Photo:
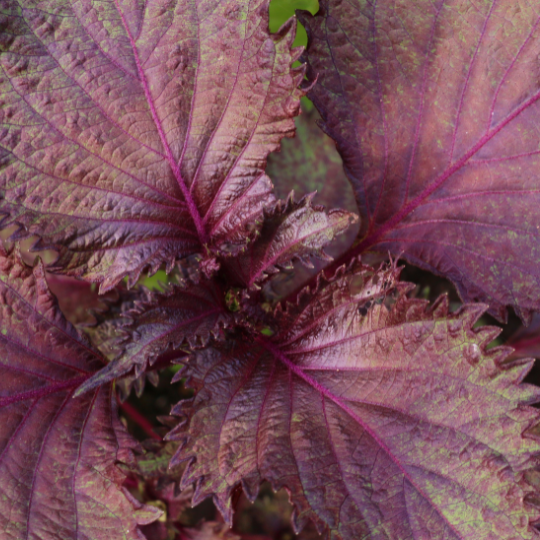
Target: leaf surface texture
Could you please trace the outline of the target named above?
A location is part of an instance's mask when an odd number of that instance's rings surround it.
[[[1,327],[0,340],[0,365],[2,372],[0,383],[0,529],[5,540],[37,539],[42,540],[143,540],[137,526],[152,522],[160,516],[158,509],[143,506],[121,489],[125,476],[117,466],[118,461],[129,462],[136,446],[119,421],[111,385],[106,385],[74,400],[73,394],[82,381],[102,366],[103,359],[62,316],[44,278],[44,270],[40,264],[33,272],[13,258],[1,255],[0,260]]]
[[[15,223],[20,229],[14,237],[35,233],[62,251],[56,265],[86,279],[101,282],[103,292],[128,275],[133,284],[143,269],[155,271],[162,263],[171,268],[176,259],[208,249],[228,253],[242,247],[266,204],[273,201],[271,182],[264,172],[267,154],[277,147],[282,137],[293,135],[293,116],[298,113],[302,70],[292,73],[294,28],[290,23],[277,34],[269,35],[267,0],[214,2],[179,0],[164,4],[112,0],[97,4],[90,1],[6,0],[0,19],[0,208],[4,227]]]
[[[450,314],[444,297],[430,309],[426,302],[407,298],[402,285],[396,284],[394,268],[378,272],[358,267],[326,284],[320,281],[317,295],[306,290],[297,304],[276,315],[276,336],[251,343],[233,342],[194,354],[184,372],[198,392],[190,404],[180,402],[175,411],[186,418],[168,437],[183,441],[184,446],[173,460],[189,460],[181,483],[196,485],[194,503],[211,494],[223,513],[230,518],[230,493],[240,482],[249,497],[255,498],[261,480],[269,480],[275,490],[286,486],[295,505],[294,523],[298,529],[310,517],[329,538],[384,540],[426,539],[449,540],[485,540],[531,539],[539,537],[529,523],[537,518],[537,511],[522,501],[535,493],[523,475],[537,464],[538,442],[521,434],[538,421],[538,412],[527,404],[539,399],[538,389],[520,382],[531,366],[531,360],[502,368],[499,364],[508,352],[504,349],[484,350],[497,332],[492,328],[472,330],[482,308],[468,307]],[[394,286],[401,292],[389,303]]]
[[[321,0],[319,13],[313,18],[307,11],[300,15],[310,37],[307,53],[309,77],[318,81],[309,94],[321,114],[324,131],[335,139],[356,194],[363,225],[358,253],[369,249],[404,257],[412,263],[451,279],[465,301],[486,301],[497,318],[505,317],[505,306],[511,306],[524,317],[540,306],[539,287],[540,225],[539,154],[540,90],[535,64],[540,51],[540,3],[499,0],[475,3],[452,0],[376,1],[353,0],[332,2]]]

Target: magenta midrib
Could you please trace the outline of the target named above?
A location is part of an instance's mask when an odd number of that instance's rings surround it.
[[[30,489],[30,495],[26,512],[26,531],[25,540],[29,540],[31,531],[30,525],[32,514],[32,508],[34,497],[36,493],[35,484],[38,473],[38,468],[39,468],[47,440],[52,429],[58,418],[64,409],[69,398],[69,394],[65,398],[62,404],[55,413],[53,418],[46,430],[44,434],[37,459],[33,467],[32,476],[32,481]]]
[[[452,166],[445,171],[421,193],[417,197],[407,204],[391,219],[385,223],[371,235],[362,240],[351,252],[354,255],[364,251],[376,244],[389,232],[406,217],[417,208],[449,178],[464,166],[471,157],[475,155],[478,151],[520,114],[530,106],[540,99],[540,91],[538,91],[498,125],[494,128],[486,133],[481,139]]]
[[[192,324],[198,321],[209,317],[217,313],[223,313],[223,309],[219,308],[214,308],[196,316],[183,320],[171,328],[168,328],[157,336],[149,341],[144,347],[144,349],[150,346],[155,342],[161,339],[166,336],[178,331],[184,327]]]
[[[429,41],[424,54],[424,60],[422,80],[422,85],[420,93],[420,105],[416,125],[411,155],[405,185],[405,198],[408,198],[412,176],[413,167],[420,137],[420,131],[423,118],[428,78],[427,74],[429,65],[429,56],[432,49],[438,20],[444,6],[445,0],[441,1],[437,9],[431,28]],[[382,196],[382,189],[379,196],[379,203]]]
[[[73,388],[83,383],[89,377],[85,376],[81,376],[58,384],[45,386],[36,390],[32,390],[0,399],[0,407],[4,407],[18,402],[30,400],[36,400],[48,395],[62,391],[66,389]]]
[[[481,31],[479,39],[474,53],[471,62],[470,62],[464,84],[461,92],[461,96],[458,108],[452,139],[452,143],[449,158],[449,162],[451,163],[453,159],[460,119],[466,94],[471,77],[472,71],[478,55],[481,46],[486,33],[487,27],[495,6],[497,0],[493,0]],[[412,172],[412,161],[411,159],[410,169]],[[495,104],[496,96],[493,102]]]
[[[78,538],[79,521],[76,491],[76,482],[77,476],[76,471],[78,471],[82,453],[82,445],[88,422],[93,411],[96,400],[99,393],[95,392],[83,423],[80,433],[78,445],[77,458],[74,469],[74,473],[72,477],[71,488],[75,518],[75,538]]]
[[[289,370],[322,395],[334,403],[345,412],[365,430],[381,448],[401,472],[404,476],[425,499],[431,503],[436,512],[450,529],[459,537],[458,532],[445,516],[435,505],[430,498],[414,480],[391,450],[380,438],[376,432],[369,426],[345,403],[341,399],[308,375],[299,367],[288,359],[281,351],[278,347],[266,340],[259,338],[258,341],[262,346],[276,358],[282,362]]]
[[[251,278],[249,282],[249,287],[251,287],[263,273],[266,270],[273,265],[277,263],[278,259],[285,253],[299,244],[300,244],[310,237],[321,233],[330,229],[334,229],[337,223],[330,223],[314,231],[310,231],[306,234],[300,237],[298,237],[292,242],[282,249],[278,251],[268,260],[264,260],[263,265]],[[267,255],[271,245],[269,245],[265,253],[265,258]],[[278,231],[276,230],[273,238],[276,236]],[[344,220],[348,219],[345,215]],[[318,249],[322,250],[323,246]]]
[[[201,243],[204,244],[208,242],[208,237],[202,220],[197,207],[183,178],[180,171],[179,166],[174,157],[165,135],[162,123],[159,118],[139,56],[135,41],[129,29],[123,13],[118,4],[118,0],[114,0],[116,8],[120,16],[132,49],[141,84],[162,144],[165,150],[169,164],[174,174],[187,205],[190,214],[197,231]]]

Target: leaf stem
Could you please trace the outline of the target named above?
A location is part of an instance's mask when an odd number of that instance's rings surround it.
[[[151,438],[159,441],[163,440],[154,430],[152,425],[137,409],[130,404],[126,402],[121,402],[117,395],[117,401],[120,407],[125,414],[147,434]]]

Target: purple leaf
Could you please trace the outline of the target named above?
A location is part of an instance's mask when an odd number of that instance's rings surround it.
[[[125,431],[117,416],[116,404],[111,385],[106,385],[74,400],[73,394],[78,385],[103,365],[103,359],[64,318],[46,284],[43,267],[40,263],[33,271],[11,257],[0,255],[1,328],[0,341],[0,364],[2,371],[0,382],[0,529],[4,539],[38,538],[42,540],[86,540],[143,539],[137,525],[151,523],[161,514],[156,508],[142,506],[121,488],[125,476],[116,465],[120,461],[129,461],[136,444]]]
[[[191,403],[180,403],[173,412],[186,414],[184,422],[168,436],[184,442],[184,447],[172,462],[189,461],[181,485],[195,484],[194,504],[211,494],[226,518],[231,519],[230,493],[241,482],[247,495],[253,499],[263,478],[271,482],[273,489],[288,488],[295,507],[293,522],[298,530],[309,517],[330,538],[343,539],[398,540],[428,538],[440,540],[512,540],[537,538],[530,524],[540,515],[527,501],[536,493],[523,475],[537,475],[539,441],[522,433],[540,420],[538,411],[526,405],[540,399],[539,389],[520,382],[532,365],[531,360],[500,367],[508,349],[484,349],[499,331],[491,327],[476,331],[472,328],[484,308],[471,305],[456,313],[449,313],[445,296],[430,308],[427,302],[406,297],[407,286],[395,282],[395,268],[377,272],[363,266],[339,274],[329,283],[320,282],[317,293],[303,292],[298,303],[277,314],[275,335],[270,341],[261,338],[252,343],[228,340],[222,347],[195,353],[185,369],[198,393]]]
[[[281,139],[294,133],[293,117],[298,112],[303,70],[289,68],[301,51],[291,52],[295,22],[285,25],[278,34],[268,34],[268,0],[178,2],[166,9],[162,5],[115,0],[99,6],[90,2],[41,2],[6,0],[0,20],[0,89],[1,101],[0,160],[3,227],[18,223],[20,231],[13,238],[36,234],[62,251],[56,265],[87,280],[101,282],[101,292],[111,288],[126,275],[132,284],[147,266],[153,271],[165,263],[169,270],[177,259],[207,250],[230,253],[243,246],[264,206],[273,201],[271,180],[264,174],[267,154],[278,147]]]
[[[464,301],[476,300],[490,303],[490,311],[503,320],[506,306],[512,306],[526,319],[530,310],[540,308],[539,190],[540,138],[537,125],[540,120],[540,86],[534,65],[540,52],[540,13],[535,2],[517,8],[512,0],[491,1],[464,7],[462,2],[417,0],[399,5],[388,0],[371,3],[360,0],[332,2],[321,0],[318,15],[300,14],[310,37],[307,55],[309,77],[318,81],[309,95],[324,118],[323,130],[335,140],[344,162],[346,172],[353,185],[362,217],[362,240],[354,253],[371,250],[402,255],[411,263],[452,279]]]
[[[212,282],[203,282],[198,285],[192,285],[188,288],[174,286],[164,293],[156,293],[144,288],[129,292],[124,303],[119,306],[119,312],[114,319],[103,321],[104,332],[114,340],[121,353],[104,368],[83,383],[75,395],[79,395],[134,370],[135,377],[140,377],[159,355],[171,349],[178,349],[182,344],[193,349],[206,346],[212,336],[217,336],[228,323],[227,313],[218,287]],[[114,347],[109,343],[107,349]]]
[[[285,201],[279,201],[271,212],[266,215],[259,236],[246,249],[242,254],[227,262],[228,271],[232,271],[234,279],[240,281],[241,285],[250,288],[255,287],[269,275],[278,272],[279,267],[288,266],[296,258],[309,266],[311,256],[326,260],[333,260],[322,249],[357,221],[357,216],[344,210],[330,210],[327,214],[322,207],[312,205],[313,195],[308,195],[298,202],[295,202],[292,195]]]

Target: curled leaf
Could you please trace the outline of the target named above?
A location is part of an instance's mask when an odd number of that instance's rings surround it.
[[[219,288],[212,282],[205,281],[187,288],[172,286],[164,293],[156,293],[143,288],[128,293],[125,302],[119,306],[117,318],[103,321],[103,333],[107,334],[120,352],[107,366],[85,381],[77,391],[79,395],[134,370],[135,379],[143,376],[148,366],[152,365],[159,355],[171,349],[177,349],[183,344],[194,349],[206,345],[212,336],[217,336],[228,322],[226,311],[221,298]]]
[[[266,215],[259,235],[235,260],[227,261],[227,267],[233,274],[233,278],[240,281],[242,285],[248,288],[254,288],[270,274],[277,272],[279,267],[288,266],[294,259],[298,259],[311,266],[310,255],[325,260],[332,260],[322,249],[357,221],[356,215],[344,210],[331,210],[325,213],[324,208],[312,205],[313,194],[306,196],[298,202],[294,201],[292,193],[286,201],[279,201],[273,210]]]
[[[319,128],[320,116],[312,104],[303,104],[301,114],[295,119],[296,131],[294,138],[282,140],[280,149],[269,156],[266,171],[274,183],[276,196],[285,200],[293,189],[298,198],[316,192],[313,202],[328,209],[340,208],[353,213],[358,213],[353,190],[344,172],[342,159],[336,149],[335,142]],[[352,243],[358,234],[360,224],[359,219],[325,249],[334,258],[343,253]]]

